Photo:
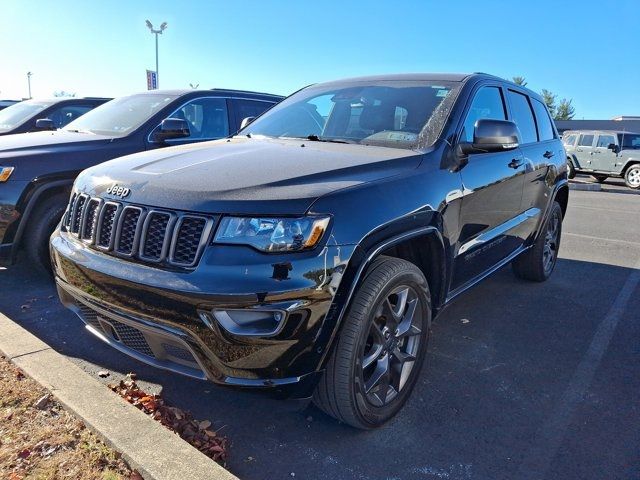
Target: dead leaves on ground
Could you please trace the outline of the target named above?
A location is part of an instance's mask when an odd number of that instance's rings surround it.
[[[228,441],[226,437],[218,435],[216,431],[210,429],[212,423],[208,420],[198,421],[194,419],[191,413],[176,407],[167,406],[161,396],[148,394],[137,385],[135,374],[129,374],[126,380],[122,380],[117,384],[110,384],[109,388],[129,402],[171,430],[175,432],[183,439],[209,457],[225,466],[228,453]]]

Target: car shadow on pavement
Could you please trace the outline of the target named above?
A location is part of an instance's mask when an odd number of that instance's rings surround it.
[[[103,382],[114,381],[134,370],[143,386],[163,395],[169,403],[192,412],[197,419],[208,419],[232,441],[229,470],[244,479],[299,478],[337,479],[348,478],[515,478],[525,453],[534,447],[540,427],[555,408],[600,323],[632,269],[588,262],[560,259],[553,277],[546,283],[534,284],[516,280],[506,268],[455,301],[435,322],[420,380],[403,411],[387,425],[376,431],[362,432],[340,424],[311,405],[299,411],[291,403],[221,387],[146,366],[106,346],[82,328],[81,321],[59,304],[51,278],[36,274],[25,264],[0,272],[0,310]],[[563,455],[555,458],[548,478],[625,478],[640,439],[631,426],[639,423],[638,412],[633,409],[633,392],[640,391],[640,370],[632,355],[639,328],[625,312],[619,329],[627,329],[621,338],[614,337],[617,355],[603,360],[604,379],[597,375],[592,385],[598,390],[586,392],[584,405],[574,414],[569,438],[563,444]],[[105,380],[97,377],[98,370],[109,370],[112,376]],[[602,407],[617,413],[603,417]],[[605,452],[616,452],[607,465]],[[620,363],[627,365],[624,375],[620,375]]]

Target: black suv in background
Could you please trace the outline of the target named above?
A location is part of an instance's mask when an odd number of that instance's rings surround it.
[[[109,98],[99,98],[93,97],[77,98],[60,97],[46,100],[26,100],[9,106],[0,112],[0,135],[6,135],[47,130],[54,130],[65,126],[89,111],[112,99]]]
[[[6,108],[19,102],[18,100],[0,100],[0,110],[2,110]]]
[[[178,147],[121,158],[86,170],[77,178],[61,227],[51,237],[52,260],[61,301],[84,321],[91,332],[114,347],[149,364],[225,385],[265,389],[299,397],[311,397],[327,413],[358,428],[377,427],[399,412],[415,384],[426,351],[432,318],[456,297],[509,262],[518,278],[544,282],[554,270],[568,198],[566,154],[546,108],[538,94],[487,74],[459,75],[415,74],[354,79],[315,85],[301,90],[267,112],[233,138],[187,148]]]
[[[225,137],[237,131],[243,118],[257,116],[280,101],[284,97],[253,92],[219,89],[207,90],[194,90],[152,91],[119,98],[100,106],[60,130],[7,136],[0,138],[0,263],[9,264],[14,260],[19,247],[23,246],[30,258],[49,268],[48,239],[65,210],[73,180],[83,169],[120,156],[161,147],[198,142]]]

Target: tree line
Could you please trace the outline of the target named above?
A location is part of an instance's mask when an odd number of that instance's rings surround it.
[[[561,98],[558,102],[557,95],[546,89],[542,89],[540,93],[550,113],[555,120],[571,120],[575,114],[575,109],[572,104],[572,99]],[[513,78],[513,82],[524,87],[527,83],[525,77],[517,76]]]

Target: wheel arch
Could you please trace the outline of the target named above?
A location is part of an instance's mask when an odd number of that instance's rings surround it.
[[[568,205],[569,193],[569,188],[567,184],[562,184],[557,190],[554,196],[554,200],[558,202],[562,209],[563,218],[565,217]]]
[[[631,166],[640,164],[640,159],[631,159],[627,161],[624,166],[621,173],[622,177],[624,177],[625,176],[627,171]]]
[[[10,261],[15,260],[17,253],[21,246],[21,240],[34,211],[47,200],[61,194],[69,194],[73,184],[73,179],[58,179],[56,180],[48,181],[41,183],[37,181],[32,182],[19,201],[18,206],[21,212],[21,217],[13,238],[13,244],[10,255]]]
[[[357,246],[343,275],[343,279],[326,317],[327,329],[321,334],[318,343],[327,345],[322,353],[319,368],[324,368],[335,346],[337,337],[344,323],[343,320],[358,288],[362,283],[368,269],[377,258],[382,255],[387,255],[408,260],[416,264],[425,275],[431,291],[433,318],[444,302],[448,285],[448,270],[446,258],[446,241],[442,231],[437,226],[422,226],[373,242],[366,243],[366,239]],[[427,252],[417,257],[416,250],[418,245],[426,245]],[[436,262],[430,262],[429,258],[435,258]]]

